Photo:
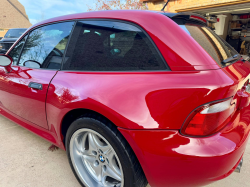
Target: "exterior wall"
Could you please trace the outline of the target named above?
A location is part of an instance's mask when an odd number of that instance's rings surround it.
[[[221,36],[225,41],[226,39],[228,34],[229,22],[231,19],[232,21],[232,15],[230,14],[224,14],[227,16],[225,22],[225,27],[223,35]]]
[[[222,5],[241,3],[248,2],[245,0],[170,0],[169,4],[168,2],[168,8],[167,6],[165,10],[171,12],[177,12],[184,9],[201,8],[205,7],[206,6],[211,6]],[[153,2],[152,2],[153,0],[140,0],[148,3],[148,6],[150,10],[161,10],[164,4],[165,4],[164,0],[156,0]]]
[[[24,6],[17,0],[1,0],[0,3],[0,33],[0,37],[3,37],[6,32],[11,28],[28,28],[32,25],[30,22],[25,10]],[[1,31],[3,28],[4,30],[5,31]]]
[[[6,34],[9,29],[1,28],[0,29],[0,37],[2,37]]]

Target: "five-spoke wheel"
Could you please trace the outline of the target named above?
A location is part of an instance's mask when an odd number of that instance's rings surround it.
[[[114,124],[102,116],[91,113],[87,113],[74,121],[70,126],[65,137],[65,142],[68,159],[73,172],[80,184],[84,187],[147,187],[147,180],[141,167],[133,151],[130,146]]]
[[[86,186],[93,186],[122,187],[124,182],[123,175],[122,167],[120,162],[114,150],[107,140],[103,136],[96,132],[92,130],[88,129],[78,129],[73,135],[70,141],[70,157],[71,155],[73,165],[79,177]]]

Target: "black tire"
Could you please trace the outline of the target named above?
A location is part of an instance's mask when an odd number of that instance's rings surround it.
[[[130,146],[125,139],[117,129],[118,128],[109,121],[103,117],[96,114],[89,113],[82,116],[73,122],[69,128],[66,135],[66,149],[69,162],[72,170],[75,176],[79,182],[83,187],[93,187],[91,186],[84,186],[84,185],[78,176],[72,164],[72,161],[70,155],[69,147],[71,138],[74,133],[78,130],[84,128],[90,129],[95,131],[102,135],[109,143],[115,151],[121,163],[123,169],[124,179],[124,187],[146,187],[148,183],[140,164]]]

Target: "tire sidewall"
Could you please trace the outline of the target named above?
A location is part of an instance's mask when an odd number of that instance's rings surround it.
[[[124,181],[124,187],[133,187],[134,181],[134,172],[132,168],[132,164],[131,161],[126,153],[125,148],[119,139],[113,131],[100,121],[91,118],[85,117],[84,118],[80,118],[73,122],[69,128],[66,135],[66,150],[69,162],[72,170],[73,170],[74,174],[79,182],[82,186],[89,187],[84,185],[79,177],[76,172],[72,163],[72,160],[70,154],[70,141],[73,134],[78,130],[83,128],[92,130],[98,133],[104,137],[107,140],[114,150],[119,159],[122,166]]]

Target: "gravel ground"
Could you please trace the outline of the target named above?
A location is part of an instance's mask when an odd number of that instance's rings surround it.
[[[54,152],[47,151],[51,144],[39,137],[12,122],[4,117],[0,116],[0,158],[0,187],[59,187],[80,187],[71,170],[67,159],[66,152],[62,150],[58,150]],[[250,187],[250,141],[249,143],[244,158],[244,162],[241,174],[234,173],[227,178],[207,186],[208,187]]]

